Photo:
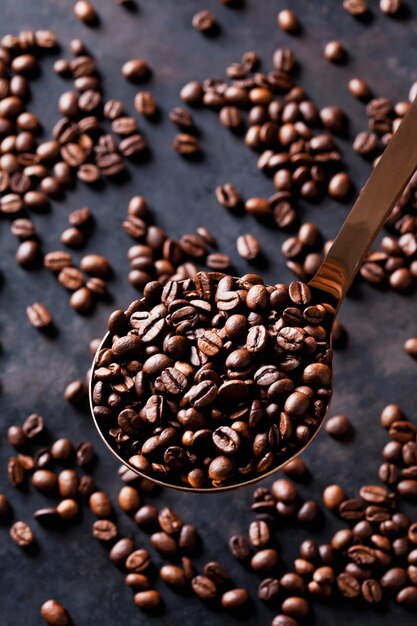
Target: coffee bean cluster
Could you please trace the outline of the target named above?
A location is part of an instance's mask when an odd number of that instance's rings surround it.
[[[141,496],[135,485],[138,481],[138,476],[123,466],[121,470],[121,478],[125,484],[118,493],[118,505],[149,538],[148,542],[157,555],[156,560],[165,559],[158,567],[159,578],[173,591],[183,594],[191,591],[201,600],[212,605],[221,605],[226,609],[237,609],[248,601],[249,595],[245,588],[233,587],[233,582],[226,568],[218,561],[209,561],[202,567],[202,573],[198,572],[194,559],[201,553],[202,540],[194,526],[183,522],[179,515],[170,507],[159,508],[152,504],[144,504]],[[130,587],[134,593],[134,602],[140,609],[149,610],[157,608],[162,602],[161,593],[152,588],[155,567],[150,552],[145,548],[137,549],[133,540],[129,537],[120,537],[117,526],[112,519],[106,519],[106,513],[100,506],[93,509],[99,519],[93,525],[93,536],[102,542],[108,549],[110,560],[124,572],[126,585]]]
[[[107,260],[99,255],[89,254],[81,260],[81,270],[75,264],[70,253],[64,250],[55,250],[43,255],[40,239],[30,216],[31,212],[46,212],[51,200],[61,198],[78,180],[93,185],[109,177],[120,177],[124,173],[126,157],[137,161],[147,152],[147,143],[134,118],[125,112],[124,104],[116,99],[104,100],[101,79],[94,59],[81,39],[73,39],[70,44],[72,59],[59,58],[54,64],[55,74],[73,80],[73,89],[62,93],[58,101],[58,109],[61,116],[53,127],[52,136],[40,139],[42,132],[42,121],[28,109],[30,100],[30,82],[39,74],[41,57],[47,53],[56,53],[59,47],[55,34],[50,31],[36,31],[26,30],[17,36],[9,34],[2,37],[0,52],[0,114],[1,118],[0,199],[0,214],[12,219],[11,232],[19,241],[15,262],[28,271],[43,264],[56,274],[60,283],[71,292],[70,303],[74,310],[83,314],[91,312],[96,301],[107,296],[106,281],[110,274]],[[93,224],[90,208],[84,207],[70,213],[68,227],[61,233],[61,243],[76,250],[86,244]],[[37,328],[48,329],[52,326],[52,316],[40,301],[27,308],[28,321]],[[126,78],[135,82],[145,80],[150,73],[148,65],[142,59],[132,59],[123,66],[122,73]],[[142,93],[140,110],[146,114],[150,106],[144,107]]]
[[[106,257],[98,254],[87,254],[81,258],[78,268],[71,254],[64,250],[54,250],[45,255],[43,262],[44,267],[50,270],[57,278],[59,284],[71,294],[69,301],[72,308],[80,314],[87,314],[91,313],[96,302],[100,300],[106,300],[108,296],[107,280],[112,276],[112,270],[110,264]],[[89,211],[86,207],[77,211],[89,215]]]
[[[202,226],[197,228],[197,232],[182,235],[179,239],[168,235],[164,230],[153,223],[148,208],[146,200],[141,196],[133,196],[128,205],[127,215],[123,223],[123,229],[136,243],[128,249],[128,259],[130,267],[128,278],[130,284],[140,290],[158,289],[157,285],[152,283],[157,281],[162,287],[170,280],[181,280],[192,278],[198,271],[196,263],[206,266],[211,269],[226,272],[231,269],[231,260],[229,256],[217,250],[217,243],[215,237],[208,228]]]
[[[165,481],[197,488],[235,484],[267,472],[302,448],[309,440],[323,419],[331,395],[332,357],[328,337],[333,312],[328,306],[314,303],[308,286],[301,282],[267,287],[259,275],[247,275],[239,279],[219,274],[202,272],[184,282],[170,281],[164,287],[155,281],[145,287],[143,299],[132,303],[126,312],[119,310],[112,313],[109,319],[110,341],[97,353],[93,374],[93,393],[94,413],[100,428],[116,451],[136,469]]]
[[[202,83],[195,81],[186,84],[179,93],[182,100],[192,106],[203,105],[218,112],[220,123],[233,132],[243,133],[246,146],[261,153],[258,162],[258,168],[267,175],[272,177],[276,192],[269,198],[249,198],[245,204],[246,211],[256,217],[274,222],[278,228],[286,228],[295,222],[297,214],[296,205],[298,197],[315,202],[328,194],[339,201],[349,198],[352,186],[349,176],[344,170],[340,153],[332,136],[343,134],[347,124],[346,114],[337,106],[329,106],[320,110],[300,86],[296,85],[293,77],[296,60],[293,51],[288,48],[279,48],[274,52],[272,69],[268,72],[258,72],[259,59],[253,51],[246,52],[239,63],[234,63],[227,67],[226,72],[229,80],[208,78]],[[227,184],[216,192],[219,202],[228,208],[236,208],[240,200],[233,185]],[[291,11],[282,11],[286,16]]]
[[[23,424],[10,426],[7,433],[8,442],[17,452],[9,458],[7,471],[10,483],[17,488],[26,489],[29,483],[40,493],[57,498],[58,503],[53,506],[49,504],[35,511],[33,517],[37,523],[47,527],[60,526],[79,521],[81,506],[97,490],[93,478],[87,473],[79,475],[77,468],[88,470],[92,469],[95,457],[92,443],[82,442],[76,446],[65,436],[52,441],[46,428],[43,417],[35,412],[27,417]],[[22,548],[28,549],[36,543],[35,535],[28,522],[18,521],[10,527],[10,535],[13,541]],[[0,501],[0,517],[8,517],[11,510],[4,496]]]
[[[417,496],[417,427],[406,419],[398,405],[392,404],[385,407],[381,415],[381,425],[389,432],[390,440],[383,449],[383,462],[378,471],[379,483],[363,485],[354,497],[349,497],[343,487],[337,484],[330,484],[323,491],[323,505],[346,524],[331,537],[327,543],[317,543],[312,537],[303,541],[290,571],[283,565],[276,541],[280,526],[299,524],[311,529],[321,528],[324,520],[320,504],[309,500],[303,503],[294,484],[286,477],[273,482],[271,489],[260,487],[254,491],[252,510],[255,516],[245,535],[232,535],[228,545],[233,556],[262,577],[258,590],[258,598],[272,607],[280,605],[280,614],[273,619],[272,626],[296,626],[312,617],[313,603],[335,598],[352,602],[379,606],[390,598],[409,610],[417,608],[417,523],[400,510],[400,500],[414,501]],[[301,459],[294,459],[285,470],[289,477],[304,482],[309,479],[307,468]]]

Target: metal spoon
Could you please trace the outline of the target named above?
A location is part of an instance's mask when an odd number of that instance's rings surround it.
[[[334,311],[336,315],[364,257],[417,167],[417,99],[416,99],[389,143],[359,196],[316,274],[308,284],[314,295],[314,301],[326,303],[329,309]],[[194,488],[162,481],[150,475],[143,474],[113,449],[103,428],[94,415],[93,393],[95,360],[94,360],[91,373],[89,395],[92,418],[104,442],[119,461],[135,473],[162,486],[174,488],[179,490],[204,493],[224,491],[252,484],[278,471],[302,452],[314,439],[324,422],[329,408],[328,404],[326,414],[306,444],[283,462],[267,472],[236,484],[229,484],[218,487]],[[98,350],[110,346],[111,338],[107,332]]]

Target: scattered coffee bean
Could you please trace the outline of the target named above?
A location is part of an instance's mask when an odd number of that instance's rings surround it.
[[[336,439],[343,439],[347,437],[351,434],[352,430],[352,426],[349,420],[346,416],[342,415],[338,415],[328,419],[325,426],[327,433]]]
[[[42,617],[47,624],[51,626],[67,626],[70,622],[70,618],[68,613],[66,609],[57,601],[53,599],[48,600],[41,606],[40,613]]]
[[[22,521],[16,521],[12,526],[10,530],[10,535],[12,539],[19,547],[26,548],[34,544],[35,538],[32,530],[28,524]]]

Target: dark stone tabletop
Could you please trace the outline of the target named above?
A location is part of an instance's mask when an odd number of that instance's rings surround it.
[[[241,140],[220,127],[213,112],[195,111],[204,153],[201,163],[184,162],[170,147],[175,131],[167,119],[168,110],[179,103],[178,90],[187,80],[224,75],[224,68],[248,50],[256,50],[267,66],[275,48],[292,46],[300,63],[300,81],[319,106],[338,104],[350,111],[350,137],[366,126],[365,107],[350,96],[346,82],[356,75],[366,80],[377,94],[405,100],[410,86],[416,78],[417,26],[414,1],[408,0],[410,10],[407,19],[390,19],[379,12],[377,0],[371,2],[374,17],[365,24],[344,13],[341,0],[247,1],[241,10],[232,10],[213,0],[204,3],[191,0],[141,0],[137,12],[129,12],[110,0],[94,0],[101,17],[99,28],[88,28],[74,19],[71,0],[3,0],[1,4],[1,35],[31,28],[54,29],[66,50],[70,40],[80,36],[97,59],[104,78],[105,94],[121,98],[132,112],[135,88],[119,75],[122,63],[132,57],[146,57],[155,72],[148,86],[163,109],[160,123],[139,121],[151,145],[152,158],[141,166],[129,168],[130,178],[124,185],[108,184],[104,190],[92,190],[80,184],[45,215],[33,215],[45,251],[57,248],[70,211],[88,204],[97,220],[86,250],[106,254],[115,268],[116,279],[111,282],[114,304],[100,305],[92,318],[80,318],[69,308],[66,294],[46,269],[27,273],[15,264],[16,239],[10,235],[7,219],[0,224],[1,423],[0,454],[0,491],[6,493],[13,505],[15,519],[29,520],[39,540],[40,552],[29,557],[10,541],[7,527],[0,527],[0,626],[40,625],[39,606],[50,597],[58,599],[68,608],[76,626],[142,624],[209,626],[238,623],[237,618],[205,607],[195,598],[176,595],[159,583],[167,609],[156,617],[144,615],[133,605],[131,592],[124,584],[122,574],[109,563],[106,550],[91,537],[92,514],[85,508],[82,522],[62,531],[49,531],[39,527],[30,515],[48,500],[32,490],[23,493],[8,485],[6,467],[11,450],[4,435],[9,424],[22,422],[29,413],[41,412],[53,436],[68,436],[75,442],[92,440],[99,454],[94,474],[98,483],[115,500],[120,484],[115,460],[104,448],[87,413],[72,408],[61,396],[67,383],[83,375],[90,363],[87,342],[103,333],[111,307],[125,307],[137,294],[128,283],[126,252],[131,242],[120,226],[130,197],[138,192],[147,198],[157,223],[177,237],[204,223],[216,233],[221,249],[231,254],[239,274],[249,270],[235,252],[236,235],[252,231],[260,240],[269,264],[264,273],[268,282],[291,279],[279,250],[285,235],[265,227],[248,216],[239,219],[218,206],[213,193],[216,184],[233,181],[245,197],[271,194],[273,184],[256,169],[256,156],[245,148]],[[355,436],[348,444],[337,443],[322,431],[304,457],[315,478],[299,488],[302,495],[318,499],[325,484],[338,480],[352,495],[361,484],[374,481],[386,435],[379,426],[379,413],[386,403],[399,402],[410,416],[415,418],[417,365],[402,351],[403,340],[417,334],[416,294],[406,297],[361,286],[344,305],[340,317],[349,330],[349,346],[336,356],[335,389],[332,413],[346,413],[354,424]],[[269,625],[274,613],[256,600],[257,577],[236,564],[228,553],[226,540],[234,532],[245,532],[250,518],[251,489],[209,496],[165,491],[155,498],[156,505],[173,505],[183,519],[198,526],[206,547],[198,562],[221,559],[230,569],[237,586],[246,586],[255,600],[243,617],[246,625]],[[356,608],[346,603],[315,605],[316,623],[328,626],[355,624],[406,626],[416,618],[392,604],[389,609]],[[56,103],[65,83],[51,72],[54,57],[47,57],[33,86],[32,109],[39,114],[49,132],[57,118]],[[349,208],[327,199],[320,205],[302,205],[302,217],[316,221],[329,238],[335,235]],[[39,300],[48,306],[57,322],[58,336],[48,339],[27,324],[25,306]],[[191,28],[191,17],[201,8],[213,9],[222,28],[216,37],[206,37]],[[304,25],[303,35],[295,38],[279,31],[276,22],[277,10],[290,4]],[[285,563],[292,563],[299,542],[309,534],[297,528],[282,528],[277,536]],[[350,140],[339,141],[355,185],[360,189],[371,168],[352,152]],[[340,39],[351,53],[348,65],[334,67],[323,59],[323,44],[330,39]],[[121,530],[133,534],[139,547],[149,542],[126,516],[118,514]],[[326,513],[326,528],[314,534],[318,541],[328,541],[341,522]]]

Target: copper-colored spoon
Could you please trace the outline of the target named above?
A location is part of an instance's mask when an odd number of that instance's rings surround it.
[[[359,196],[316,274],[309,283],[315,301],[328,304],[330,309],[337,313],[363,259],[381,228],[417,167],[417,98],[389,143]],[[314,439],[324,422],[329,409],[307,443],[281,464],[262,474],[236,484],[224,485],[219,487],[195,488],[169,483],[139,472],[133,465],[123,458],[112,448],[106,435],[94,415],[93,392],[95,361],[94,359],[90,384],[90,404],[93,420],[104,442],[117,459],[135,473],[160,485],[185,491],[209,493],[228,490],[252,484],[276,472],[301,453]],[[99,348],[107,347],[111,338],[107,332]]]

